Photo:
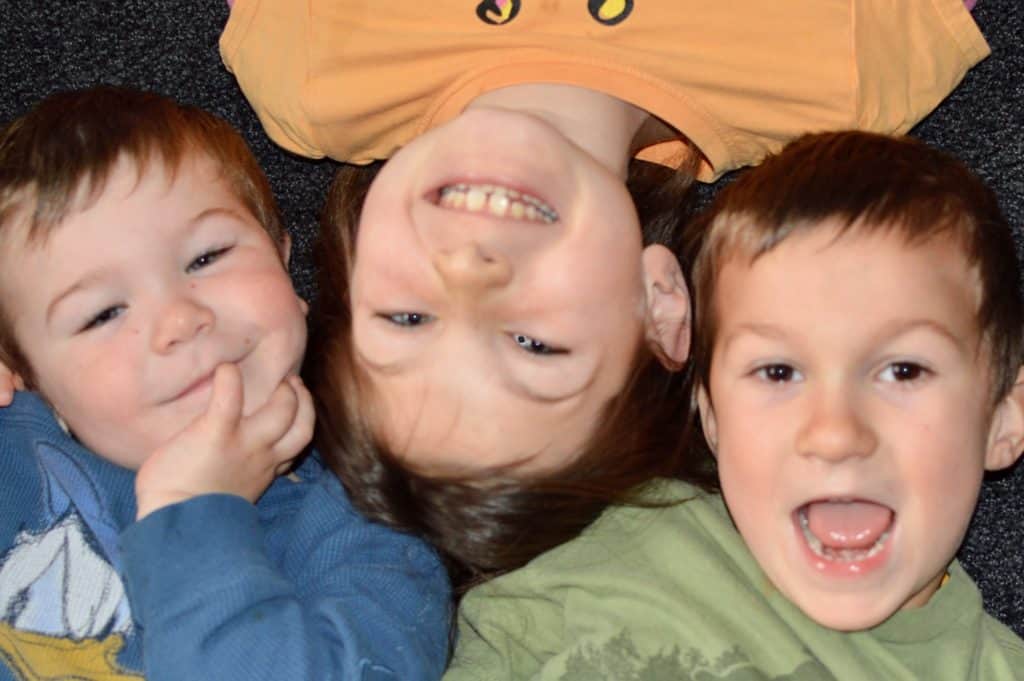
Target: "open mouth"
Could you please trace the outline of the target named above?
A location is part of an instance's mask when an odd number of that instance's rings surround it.
[[[506,187],[490,184],[459,183],[444,186],[439,190],[438,205],[444,208],[489,214],[498,217],[548,224],[558,221],[558,213],[548,204],[536,196]]]
[[[816,556],[832,562],[851,563],[867,560],[879,554],[884,548],[891,534],[896,515],[894,511],[886,505],[872,501],[857,499],[826,499],[809,502],[798,508],[795,513],[797,522],[808,547]]]

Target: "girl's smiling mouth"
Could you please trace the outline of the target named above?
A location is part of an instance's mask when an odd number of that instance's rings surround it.
[[[444,186],[439,190],[437,204],[443,208],[491,214],[497,217],[549,224],[557,222],[559,218],[558,214],[548,203],[533,195],[500,185],[484,183],[457,183]]]

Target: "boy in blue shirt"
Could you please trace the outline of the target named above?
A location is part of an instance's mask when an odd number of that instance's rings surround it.
[[[324,468],[316,454],[302,455],[314,428],[313,402],[297,376],[306,344],[305,304],[292,290],[286,267],[289,246],[267,183],[241,137],[222,120],[152,94],[105,87],[50,96],[0,134],[0,359],[32,393],[19,393],[11,407],[0,410],[0,478],[5,486],[0,524],[0,678],[161,679],[432,679],[443,671],[447,650],[449,590],[442,566],[426,544],[368,522],[355,512],[338,480]]]

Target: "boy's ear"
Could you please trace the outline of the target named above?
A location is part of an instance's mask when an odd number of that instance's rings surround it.
[[[0,384],[5,384],[19,391],[23,391],[27,389],[26,384],[20,373],[11,370],[8,364],[8,353],[4,352],[3,348],[0,348]]]
[[[985,459],[986,470],[1000,470],[1013,465],[1021,456],[1024,446],[1024,367],[1020,368],[1015,383],[1009,393],[996,407],[992,419]]]
[[[292,242],[289,232],[284,232],[279,244],[279,249],[282,259],[282,260],[286,267],[290,264],[290,258]]]
[[[286,231],[281,239],[279,247],[283,263],[287,271],[290,262],[290,258],[292,242],[290,235]],[[296,293],[296,296],[299,300],[300,306],[304,314],[308,314],[309,308],[308,302]]]
[[[690,297],[678,260],[672,252],[664,246],[656,244],[646,247],[642,255],[646,304],[645,325],[645,340],[668,371],[679,371],[689,354],[691,332]]]
[[[713,454],[717,454],[717,423],[713,408],[707,391],[702,385],[696,389],[696,399],[701,421],[701,424],[705,439]]]

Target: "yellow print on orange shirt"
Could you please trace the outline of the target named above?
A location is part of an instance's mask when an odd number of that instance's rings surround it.
[[[621,23],[631,14],[634,6],[634,0],[587,0],[586,6],[591,18],[604,25],[611,26]],[[512,22],[520,12],[523,0],[484,0],[476,6],[476,13],[479,19],[490,25],[503,25]]]

